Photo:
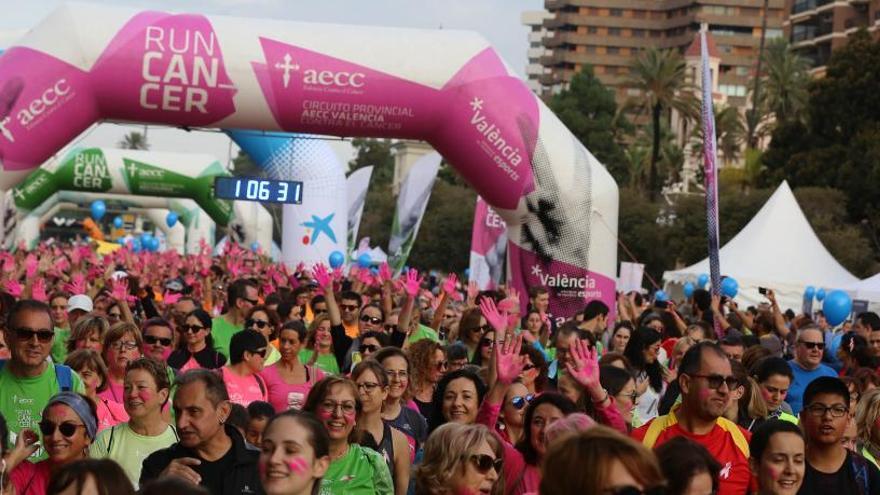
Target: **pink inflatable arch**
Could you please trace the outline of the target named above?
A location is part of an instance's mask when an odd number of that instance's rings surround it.
[[[331,135],[420,139],[430,142],[504,218],[508,225],[510,282],[525,295],[529,287],[539,285],[551,288],[551,313],[558,317],[570,316],[589,299],[603,299],[614,309],[618,192],[612,177],[508,67],[482,37],[473,33],[444,30],[432,31],[283,22],[131,10],[76,4],[61,7],[0,57],[0,188],[7,189],[24,171],[33,169],[98,120],[108,120],[196,127],[278,130]]]

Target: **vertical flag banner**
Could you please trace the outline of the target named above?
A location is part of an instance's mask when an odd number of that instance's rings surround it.
[[[440,153],[433,152],[424,156],[415,162],[402,183],[393,222],[391,236],[389,242],[389,264],[395,272],[399,272],[405,264],[416,237],[428,203],[441,161]]]
[[[702,89],[702,113],[704,174],[706,198],[708,249],[710,268],[711,290],[713,296],[720,296],[719,224],[718,219],[718,205],[716,134],[713,110],[712,87],[712,75],[709,67],[706,31],[700,31],[701,43]],[[717,319],[714,324],[716,333],[720,339],[723,334]]]
[[[503,219],[481,197],[477,195],[472,234],[469,266],[470,272],[469,280],[476,282],[480,290],[490,290],[496,288],[501,281],[506,263],[507,241],[506,225]]]
[[[370,180],[373,170],[373,166],[358,168],[348,176],[346,180],[348,215],[347,219],[348,223],[347,230],[348,252],[352,252],[356,249],[357,236],[364,208]]]

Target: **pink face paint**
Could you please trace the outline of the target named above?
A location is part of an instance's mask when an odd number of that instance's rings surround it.
[[[354,424],[356,420],[356,414],[354,413],[344,413],[343,416],[347,424]]]
[[[767,470],[769,476],[772,480],[776,481],[779,477],[779,473],[772,467],[768,467]]]
[[[325,421],[325,422],[330,420],[333,416],[332,412],[329,412],[319,407],[318,410],[318,416],[320,420]]]
[[[151,391],[147,390],[141,390],[139,391],[138,392],[138,396],[143,402],[147,402],[153,398],[153,395]]]
[[[308,464],[305,459],[300,457],[296,457],[291,460],[287,462],[288,468],[295,474],[299,475],[303,475],[307,473],[308,469]]]
[[[699,393],[699,397],[701,401],[704,401],[708,399],[710,395],[710,391],[707,389],[701,389]]]
[[[267,464],[264,462],[259,462],[258,465],[258,470],[261,475],[265,475],[265,474],[267,470]]]

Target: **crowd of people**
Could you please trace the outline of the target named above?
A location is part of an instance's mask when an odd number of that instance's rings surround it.
[[[880,494],[880,375],[880,317],[868,311],[833,329],[819,312],[803,315],[779,308],[771,289],[764,304],[743,309],[700,288],[680,304],[652,300],[638,293],[619,294],[615,309],[598,300],[585,301],[583,310],[568,320],[550,315],[548,288],[532,287],[524,295],[509,287],[481,291],[453,275],[421,274],[413,268],[395,277],[387,267],[286,266],[232,244],[218,257],[206,245],[198,256],[120,250],[98,256],[90,245],[43,243],[35,251],[0,252],[0,495],[87,494],[424,494],[435,495],[519,494],[699,494]]]

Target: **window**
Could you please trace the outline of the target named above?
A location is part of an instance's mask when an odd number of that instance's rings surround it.
[[[749,67],[742,66],[738,66],[735,68],[735,72],[736,76],[741,76],[739,77],[747,76],[749,75],[751,71]]]
[[[766,39],[781,38],[783,35],[783,30],[781,29],[770,29],[768,28],[766,32]],[[880,11],[878,11],[878,15],[880,15]]]
[[[619,68],[620,67],[614,66],[610,66],[606,67],[606,74],[614,75],[618,74]]]
[[[643,10],[633,10],[633,17],[637,19],[644,19],[646,16],[646,12]]]
[[[611,8],[610,11],[610,16],[615,17],[620,17],[624,14],[623,13],[622,9],[615,8]]]
[[[729,85],[723,84],[719,86],[719,92],[720,92],[728,96],[741,97],[745,97],[747,93],[746,87],[741,85]]]
[[[642,38],[646,37],[645,36],[645,30],[643,29],[632,29],[631,32],[633,37]]]
[[[584,51],[587,53],[596,53],[596,46],[594,45],[584,45]]]
[[[598,32],[598,28],[595,26],[588,26],[587,29],[588,34],[597,34]]]
[[[653,38],[658,38],[662,37],[662,31],[658,30],[651,30],[650,33],[650,37]]]
[[[614,46],[610,46],[608,47],[607,48],[607,54],[612,55],[614,55],[619,54],[620,50],[619,47]]]
[[[608,31],[608,35],[613,36],[620,36],[621,32],[621,29],[619,28],[609,28]]]

